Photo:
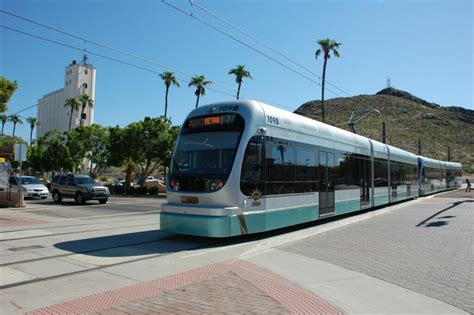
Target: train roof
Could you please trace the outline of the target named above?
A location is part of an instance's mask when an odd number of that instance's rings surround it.
[[[463,168],[461,163],[454,162],[450,162],[438,160],[422,156],[418,156],[418,157],[422,162],[424,166],[429,167],[443,168],[450,169],[455,169],[459,170]]]
[[[443,166],[454,169],[462,167],[460,163],[446,162],[426,158],[390,145],[356,134],[350,132],[301,115],[291,112],[254,100],[230,100],[221,102],[208,104],[199,107],[191,112],[188,117],[203,115],[208,114],[220,106],[233,106],[237,105],[246,108],[247,115],[254,116],[261,116],[265,119],[264,115],[272,115],[280,118],[278,127],[299,132],[308,135],[312,136],[316,134],[321,138],[336,142],[338,148],[344,149],[344,147],[357,147],[357,153],[370,154],[370,142],[372,142],[375,158],[387,158],[388,151],[392,160],[416,165],[418,158],[423,158],[429,164],[444,163]]]

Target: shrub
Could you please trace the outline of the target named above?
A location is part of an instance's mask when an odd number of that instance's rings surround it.
[[[140,187],[136,189],[137,194],[142,195],[146,195],[148,192],[148,187],[144,186],[140,186]]]
[[[150,195],[158,195],[159,191],[158,187],[156,186],[151,186],[153,187],[149,187],[149,190],[148,188]]]
[[[128,187],[126,189],[126,194],[129,195],[135,195],[136,193],[136,189],[132,186]]]

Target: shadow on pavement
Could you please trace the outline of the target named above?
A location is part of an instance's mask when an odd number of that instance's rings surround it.
[[[447,225],[449,223],[446,221],[439,221],[430,223],[426,225],[424,224],[433,218],[444,212],[449,210],[460,205],[465,202],[470,202],[468,201],[457,201],[459,202],[455,202],[450,206],[444,209],[443,209],[424,220],[415,226],[419,227],[424,225],[424,227],[438,227]],[[439,217],[442,218],[453,218],[456,216],[446,216],[444,217]]]
[[[198,246],[205,239],[201,239],[190,237],[184,237],[176,236],[155,229],[155,231],[150,231],[138,232],[107,236],[71,241],[55,244],[54,247],[73,253],[83,254],[98,257],[129,257],[146,255],[151,254],[170,253],[184,250],[188,250]]]
[[[435,221],[437,222],[432,222],[426,225],[426,227],[439,227],[444,226],[449,224],[449,222],[447,221]]]

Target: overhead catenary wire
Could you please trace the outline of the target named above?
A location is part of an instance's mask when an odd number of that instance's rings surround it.
[[[84,42],[84,47],[88,43],[107,49],[111,50],[118,53],[158,66],[162,67],[169,70],[191,77],[195,74],[170,66],[148,58],[145,58],[134,53],[129,52],[121,49],[116,48],[112,46],[95,41],[88,38],[65,31],[55,27],[50,26],[16,14],[0,9],[0,13],[6,14],[18,19],[28,22],[47,29],[82,41]],[[233,90],[228,85],[213,81],[214,84],[225,88]],[[90,53],[90,49],[89,51],[84,48],[80,50],[85,52]],[[233,91],[236,92],[236,90]]]
[[[72,49],[74,50],[83,51],[83,48],[77,47],[54,40],[50,39],[44,37],[29,33],[16,29],[4,25],[0,25],[1,28],[28,36],[48,42],[53,43],[57,45]],[[160,74],[160,72],[155,70],[144,67],[125,61],[94,52],[95,51],[88,50],[87,53],[107,60],[116,62],[125,65],[133,67],[141,70],[156,74]],[[225,95],[229,96],[234,97],[234,94],[233,94],[209,87],[206,87],[206,89]],[[14,113],[17,114],[35,107],[39,105],[37,104],[30,106]],[[178,80],[187,81],[179,77]]]
[[[196,7],[207,14],[215,18],[249,38],[253,40],[288,61],[302,69],[321,80],[323,79],[317,74],[312,71],[306,67],[295,61],[283,53],[257,38],[253,35],[245,31],[241,28],[236,26],[235,24],[231,23],[193,0],[189,0],[190,4]],[[343,89],[326,79],[325,78],[325,82],[348,96],[352,97],[352,95]],[[358,96],[354,96],[355,100],[366,107],[373,109],[373,107],[368,104],[364,101],[358,99]],[[335,93],[326,87],[324,89],[334,94],[341,97],[341,95]],[[162,0],[163,3],[170,5],[164,0]],[[243,44],[248,47],[250,45]],[[236,40],[240,43],[242,41]],[[195,19],[195,16],[191,16]]]
[[[189,17],[214,30],[215,31],[220,33],[243,45],[257,53],[269,59],[290,71],[311,82],[317,85],[321,86],[320,83],[307,76],[283,63],[276,59],[263,52],[244,42],[226,32],[225,32],[214,26],[200,19],[191,13],[187,13],[187,12],[168,2],[164,0],[161,0],[164,4],[170,7],[184,15]],[[328,88],[325,89],[337,96],[342,96]]]
[[[61,34],[66,35],[84,42],[84,49],[81,49],[81,51],[87,52],[86,48],[86,43],[88,42],[103,48],[109,49],[115,52],[147,62],[185,75],[192,76],[192,74],[188,72],[161,63],[153,60],[148,59],[127,51],[113,47],[112,46],[95,41],[76,34],[71,33],[45,24],[16,14],[2,9],[0,9],[0,13],[3,13],[22,20],[53,31],[57,32]],[[214,28],[215,32],[220,30],[216,29],[211,25],[199,19],[195,18],[200,22],[205,24],[209,27]],[[164,1],[162,1],[166,4],[178,10],[182,11],[181,13],[188,15],[187,13],[176,7]],[[213,81],[214,84],[222,87],[229,88],[228,86],[215,81]],[[231,37],[233,39],[238,41],[242,44],[252,49],[252,47],[242,42],[235,38]],[[338,94],[331,90],[326,87],[325,89],[337,96],[342,97]],[[279,62],[279,61],[274,60],[278,63],[285,67],[294,72],[294,70]],[[306,69],[314,75],[319,78],[319,76],[313,73],[308,69]],[[320,86],[319,82],[315,82],[314,79],[312,82]],[[205,9],[201,5],[200,8]],[[213,90],[213,88],[209,88],[209,90]],[[194,5],[199,5],[194,2]],[[272,59],[274,59],[269,56],[266,56]],[[235,94],[236,91],[232,89]],[[99,55],[96,52],[95,55]],[[256,49],[253,50],[257,51]]]
[[[36,25],[74,38],[84,42],[84,48],[80,48],[36,35],[28,33],[5,26],[2,27],[11,31],[17,32],[43,40],[47,41],[72,49],[85,52],[99,57],[130,66],[146,71],[159,74],[157,71],[101,54],[90,50],[86,50],[85,46],[87,42],[119,53],[131,57],[183,74],[190,76],[192,76],[191,73],[172,67],[166,65],[117,48],[68,32],[18,15],[1,9],[0,12]],[[210,90],[228,96],[234,97],[235,95],[230,93],[224,92],[214,88],[208,87],[206,88]],[[289,70],[298,73],[298,72],[271,57],[264,54],[264,56],[268,57]],[[209,24],[201,20],[194,17],[198,21],[212,28],[216,31],[226,34]],[[232,36],[227,34],[231,39],[239,41],[242,44],[253,50],[258,51],[245,43],[240,41]],[[292,111],[293,109],[274,102],[270,102],[276,105],[283,107]],[[172,5],[163,1],[166,4],[173,7],[178,10],[182,11],[181,13],[188,15],[187,13]],[[340,97],[342,96],[326,87],[326,90]],[[18,112],[21,112],[36,107],[37,104],[22,110]],[[227,86],[214,81],[214,84],[227,87]],[[306,115],[316,117],[313,115],[300,111]],[[315,84],[320,85],[319,83],[309,78]],[[186,81],[181,78],[177,78],[182,81]],[[236,92],[233,88],[232,92]]]

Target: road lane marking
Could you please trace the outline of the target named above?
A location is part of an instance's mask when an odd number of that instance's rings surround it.
[[[10,267],[0,267],[0,286],[22,282],[32,280],[38,278],[35,276],[31,275]]]
[[[33,237],[44,236],[53,234],[54,233],[46,230],[21,230],[23,231],[8,232],[4,232],[0,233],[0,240],[2,241],[14,239],[29,238]]]

